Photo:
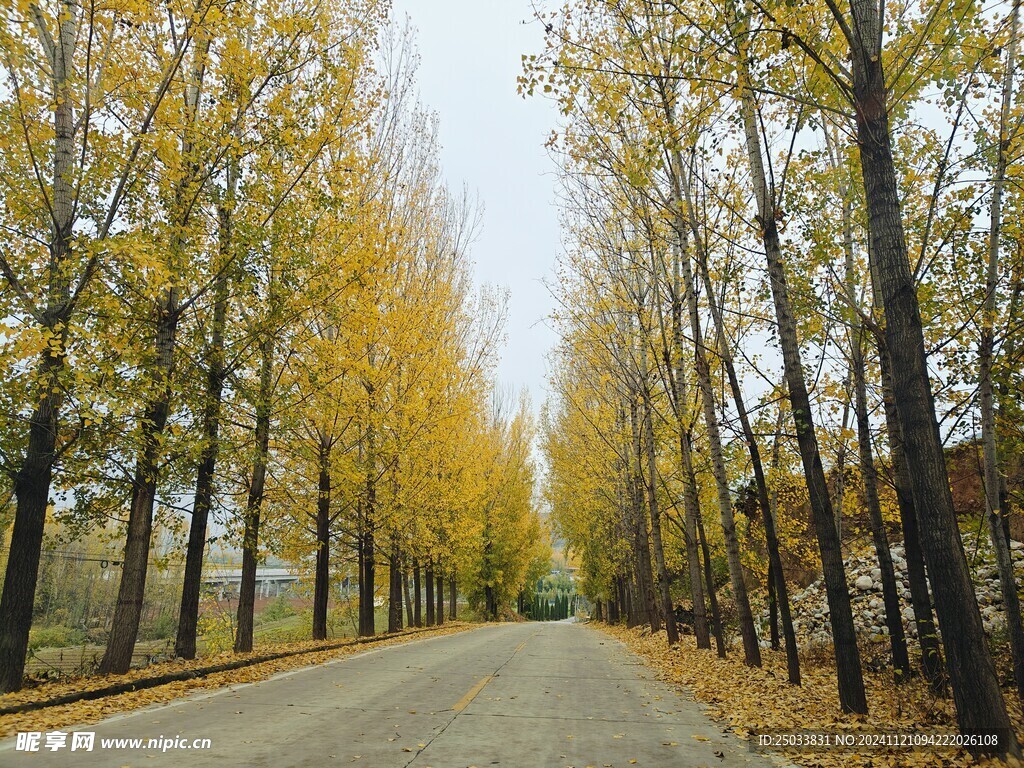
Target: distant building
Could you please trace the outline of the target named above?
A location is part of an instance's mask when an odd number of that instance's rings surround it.
[[[272,597],[291,592],[293,586],[299,579],[298,575],[286,568],[257,567],[255,581],[257,598]],[[241,569],[214,566],[203,576],[202,583],[204,587],[217,593],[218,600],[238,596],[241,580]]]

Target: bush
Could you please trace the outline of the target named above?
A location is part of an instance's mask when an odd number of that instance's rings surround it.
[[[234,623],[233,616],[227,612],[220,613],[203,613],[198,620],[198,634],[202,639],[205,646],[205,655],[210,655],[230,650],[234,647]]]
[[[47,627],[31,628],[29,636],[29,649],[36,650],[42,648],[60,648],[84,644],[87,640],[87,636],[84,630],[63,625],[54,625]]]
[[[177,620],[174,614],[170,612],[164,612],[155,617],[148,627],[143,627],[139,639],[144,640],[158,640],[170,638],[176,634],[177,628]]]
[[[267,623],[287,618],[293,616],[296,612],[291,606],[289,602],[284,595],[280,595],[262,611],[259,618],[261,622]]]

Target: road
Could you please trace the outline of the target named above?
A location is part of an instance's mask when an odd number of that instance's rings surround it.
[[[566,623],[523,623],[495,626],[393,646],[278,675],[260,683],[234,686],[115,717],[94,726],[68,726],[64,731],[95,731],[93,751],[63,749],[29,752],[16,750],[15,738],[0,742],[0,766],[153,767],[171,766],[272,768],[346,766],[369,768],[455,768],[505,766],[510,768],[707,766],[767,768],[772,764],[706,718],[697,704],[673,692],[620,643],[585,625]],[[189,749],[103,748],[101,738],[162,739],[167,743],[187,743]],[[210,739],[210,749],[191,748],[193,739]]]

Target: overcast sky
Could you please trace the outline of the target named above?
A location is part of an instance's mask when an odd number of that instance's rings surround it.
[[[552,276],[559,240],[554,194],[554,167],[542,145],[556,122],[557,113],[551,102],[535,97],[524,100],[515,92],[522,54],[541,51],[542,27],[531,21],[531,0],[393,0],[394,17],[399,24],[407,15],[415,28],[420,58],[418,81],[423,103],[439,114],[443,169],[451,187],[456,190],[464,184],[479,197],[484,209],[482,229],[472,251],[477,282],[506,287],[510,292],[507,338],[498,370],[499,383],[514,390],[528,387],[536,410],[546,396],[546,354],[556,340],[547,319],[553,304],[543,280]]]

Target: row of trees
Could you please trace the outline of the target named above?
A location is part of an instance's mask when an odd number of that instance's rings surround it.
[[[762,663],[749,592],[751,569],[762,574],[781,619],[791,683],[801,680],[782,557],[796,547],[792,509],[808,505],[827,593],[841,707],[865,713],[867,704],[843,558],[842,520],[853,513],[866,519],[881,570],[893,667],[899,682],[913,673],[900,613],[888,533],[901,528],[917,625],[920,669],[938,692],[949,683],[963,732],[994,729],[1007,736],[996,751],[1018,754],[972,586],[950,491],[943,441],[977,436],[984,448],[985,514],[998,563],[1019,695],[1024,692],[1024,639],[1009,548],[1007,468],[1019,461],[1020,305],[1024,257],[1020,228],[1021,100],[1017,64],[1019,3],[988,6],[949,0],[913,4],[852,0],[847,9],[835,3],[573,0],[539,19],[548,32],[545,51],[525,57],[521,90],[555,98],[565,119],[549,144],[561,163],[566,250],[556,291],[562,342],[555,355],[554,398],[547,408],[543,444],[550,470],[546,492],[560,531],[580,557],[583,592],[609,615],[667,630],[669,643],[677,643],[672,582],[680,574],[692,593],[697,645],[726,652],[709,550],[723,550],[746,664]],[[736,489],[743,488],[757,521],[736,518]],[[765,552],[766,570],[756,567],[754,552]]]
[[[256,565],[268,550],[315,572],[313,638],[326,636],[331,574],[348,559],[358,562],[361,634],[375,633],[373,608],[381,562],[389,572],[390,629],[402,627],[402,573],[415,568],[430,585],[462,580],[464,593],[492,611],[515,596],[545,545],[532,500],[531,423],[525,402],[513,415],[489,384],[505,311],[501,294],[472,292],[467,252],[478,221],[472,201],[447,190],[437,163],[436,119],[416,102],[411,34],[391,25],[387,1],[193,0],[133,3],[58,0],[13,6],[0,26],[5,81],[0,106],[2,125],[0,283],[0,460],[13,514],[0,609],[0,691],[21,686],[47,516],[55,518],[64,541],[102,527],[115,540],[121,577],[101,672],[126,672],[139,629],[155,524],[188,516],[175,652],[194,658],[204,555],[211,540],[227,534],[243,552],[234,650],[252,650]]]

